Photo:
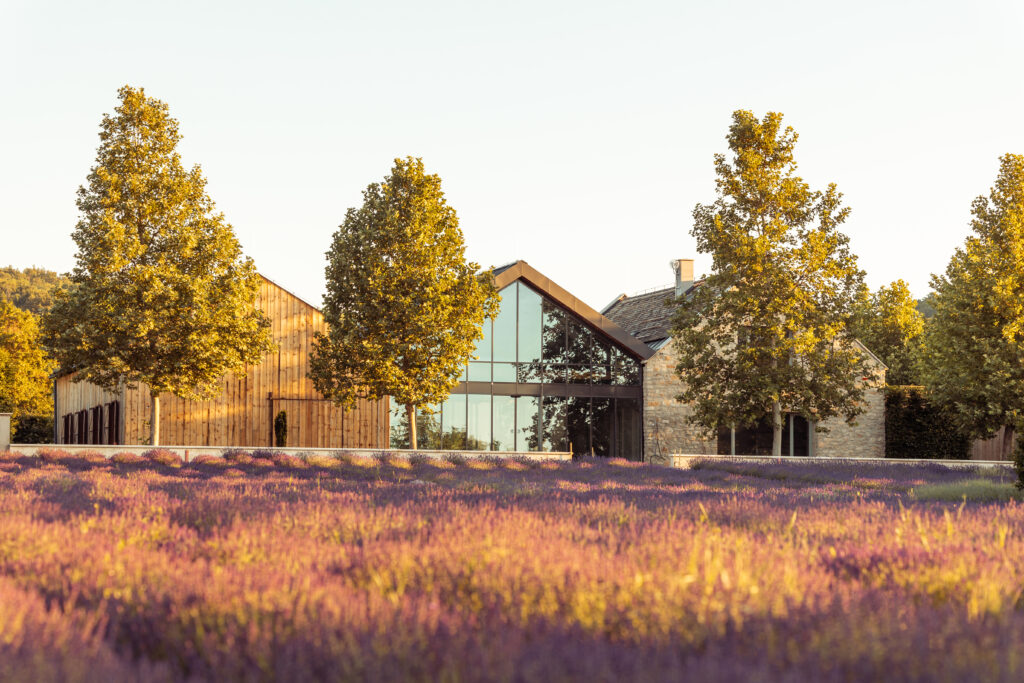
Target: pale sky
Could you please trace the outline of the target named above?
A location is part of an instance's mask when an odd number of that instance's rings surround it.
[[[732,110],[780,111],[801,136],[795,153],[801,175],[817,188],[835,181],[854,212],[844,228],[873,288],[903,277],[917,297],[927,293],[930,273],[942,271],[969,231],[970,202],[994,183],[1000,154],[1024,150],[1024,2],[997,2],[511,2],[60,2],[0,0],[0,265],[36,265],[64,272],[74,266],[75,191],[95,161],[101,115],[114,110],[120,85],[131,84],[168,103],[184,137],[179,149],[186,165],[201,164],[212,196],[262,273],[319,305],[326,249],[347,208],[360,204],[362,189],[387,174],[396,156],[421,156],[430,172],[438,173],[466,237],[468,256],[486,267],[523,259],[597,309],[618,295],[670,284],[672,258],[695,258],[698,274],[711,266],[690,235],[693,205],[714,200],[713,153],[723,152]]]

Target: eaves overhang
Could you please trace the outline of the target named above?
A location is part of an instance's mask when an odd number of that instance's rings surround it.
[[[494,277],[494,284],[499,290],[518,280],[524,281],[533,288],[584,320],[594,329],[629,351],[641,360],[646,360],[654,355],[655,351],[614,322],[579,299],[532,267],[526,262],[521,260],[502,268]]]

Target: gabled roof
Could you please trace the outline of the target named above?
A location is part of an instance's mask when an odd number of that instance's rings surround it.
[[[542,274],[524,261],[520,260],[493,270],[495,286],[500,290],[520,279],[542,294],[584,320],[594,329],[612,340],[618,345],[627,349],[640,358],[646,360],[654,354],[654,350],[628,332],[615,322],[586,304]]]
[[[651,347],[652,353],[663,346],[670,336],[669,330],[674,312],[675,289],[670,287],[629,297],[623,294],[606,308],[604,314]],[[860,341],[855,339],[857,346],[883,368],[888,369],[886,364]],[[704,282],[698,279],[687,291],[687,295]]]
[[[623,295],[605,310],[605,315],[640,340],[648,344],[669,337],[669,329],[674,311],[673,304],[675,297],[675,291],[673,287],[662,289],[630,297]]]

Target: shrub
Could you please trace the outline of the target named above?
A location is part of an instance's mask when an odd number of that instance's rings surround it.
[[[971,441],[968,436],[956,428],[947,413],[929,400],[923,387],[887,387],[885,398],[885,457],[896,458],[946,459],[969,459]]]
[[[52,415],[26,415],[18,418],[17,424],[12,433],[12,443],[31,444],[53,443],[53,430],[54,424]]]
[[[137,454],[129,452],[119,452],[110,457],[110,461],[116,464],[125,465],[134,465],[146,462],[148,460]]]
[[[223,459],[228,462],[236,464],[251,464],[253,461],[253,457],[245,451],[236,449],[230,449],[232,450],[225,451],[223,455]]]
[[[201,466],[226,467],[231,463],[224,457],[220,457],[212,455],[200,455],[192,459],[191,464]]]
[[[303,469],[307,467],[306,462],[301,458],[295,456],[282,453],[275,453],[272,458],[272,462],[279,467],[289,469]]]
[[[65,459],[70,458],[71,454],[66,450],[55,448],[43,448],[36,451],[36,457],[40,460],[47,463],[58,463]]]
[[[183,463],[181,457],[176,453],[168,449],[159,448],[155,448],[143,452],[142,456],[153,463],[169,467],[181,467]]]

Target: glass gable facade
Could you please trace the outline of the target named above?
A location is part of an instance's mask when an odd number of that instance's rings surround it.
[[[556,450],[580,454],[641,459],[641,361],[591,327],[581,318],[536,291],[520,280],[502,289],[499,315],[484,322],[484,334],[456,389],[444,404],[421,409],[417,414],[418,441],[421,448],[509,451]],[[408,447],[408,427],[403,406],[392,406],[391,439],[392,447]]]

